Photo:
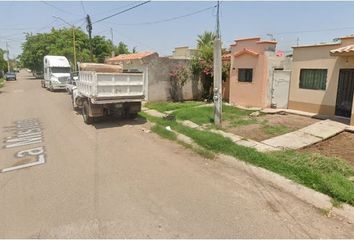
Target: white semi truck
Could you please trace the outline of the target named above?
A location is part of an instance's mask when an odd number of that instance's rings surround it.
[[[44,79],[41,84],[43,88],[44,87],[52,91],[61,89],[65,89],[68,77],[70,77],[71,67],[69,63],[69,62],[65,56],[54,56],[48,55],[44,57]]]
[[[141,104],[144,99],[145,83],[144,73],[124,73],[121,67],[119,66],[105,64],[79,63],[79,76],[75,87],[73,88],[72,101],[74,109],[81,108],[83,119],[86,124],[91,124],[94,120],[96,118],[109,115],[115,115],[127,117],[135,117],[141,109]]]

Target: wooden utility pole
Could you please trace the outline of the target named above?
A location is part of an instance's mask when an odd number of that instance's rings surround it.
[[[217,3],[217,24],[216,37],[214,41],[214,51],[213,55],[214,67],[214,98],[213,96],[214,102],[214,123],[217,127],[221,127],[222,117],[222,58],[221,54],[222,50],[221,48],[222,46],[220,34],[219,12],[219,0]]]
[[[93,58],[92,43],[92,23],[89,15],[87,14],[86,18],[87,26],[86,24],[86,29],[88,32],[89,38],[89,42],[90,54],[91,62],[93,62]]]
[[[73,42],[73,47],[74,63],[74,69],[75,73],[77,70],[77,66],[76,68],[77,63],[76,54],[76,39],[75,32],[75,28],[76,27],[72,26]]]
[[[7,64],[8,68],[7,72],[10,72],[10,63],[9,52],[9,48],[7,40],[6,43],[6,48],[7,60]]]
[[[69,23],[60,17],[54,16],[53,17],[53,18],[61,20],[63,22],[72,28],[72,35],[73,41],[72,39],[73,45],[73,53],[74,57],[73,55],[74,67],[74,71],[77,71],[77,66],[76,66],[77,64],[76,59],[77,61],[76,52],[76,40],[75,31],[75,27],[74,25]]]
[[[112,57],[116,56],[115,55],[114,49],[113,36],[113,30],[114,29],[110,28],[111,37],[112,47]]]

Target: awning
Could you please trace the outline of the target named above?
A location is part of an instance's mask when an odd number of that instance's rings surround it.
[[[347,46],[331,50],[330,51],[330,55],[335,56],[354,56],[354,45],[349,45]]]

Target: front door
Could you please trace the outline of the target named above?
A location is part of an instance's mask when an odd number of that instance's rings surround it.
[[[337,94],[336,106],[335,113],[337,116],[350,117],[351,117],[352,105],[353,101],[354,83],[354,69],[341,69],[339,74],[339,78]]]

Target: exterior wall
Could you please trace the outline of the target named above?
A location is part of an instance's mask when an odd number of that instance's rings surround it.
[[[271,70],[277,64],[274,59],[270,58],[270,56],[274,56],[276,42],[268,41],[261,41],[260,38],[251,38],[253,39],[236,40],[235,44],[231,45],[231,56],[230,79],[230,91],[229,102],[232,104],[240,105],[248,107],[266,107],[270,106],[271,92],[269,81],[272,75]],[[238,82],[238,68],[253,68],[253,77],[252,82]],[[235,54],[243,51],[247,49],[257,54],[255,55],[251,53],[245,52],[241,55],[235,56]],[[276,60],[280,63],[283,58],[277,57]]]
[[[169,58],[182,59],[190,59],[195,55],[197,54],[198,50],[196,49],[190,49],[190,48],[186,46],[187,47],[176,47],[174,51],[173,50],[173,55]]]
[[[292,73],[289,100],[289,108],[327,115],[335,115],[335,109],[337,93],[339,73],[340,69],[349,68],[354,68],[354,57],[344,57],[330,56],[330,50],[341,47],[342,47],[341,43],[336,45],[330,45],[294,48]],[[327,77],[326,90],[320,90],[300,89],[299,86],[300,70],[303,68],[316,68],[327,69]],[[354,44],[354,39],[352,39],[351,44]]]
[[[171,88],[170,72],[177,66],[186,65],[188,62],[188,60],[178,59],[171,59],[167,57],[160,57],[156,56],[148,59],[132,60],[123,62],[123,70],[137,70],[145,72],[146,81],[147,85],[145,94],[147,101],[168,101],[172,100],[170,92]],[[182,96],[184,100],[190,100],[199,98],[201,94],[201,86],[200,81],[190,79],[186,83],[182,89]]]
[[[265,96],[266,86],[266,57],[263,55],[254,56],[247,54],[245,54],[238,57],[232,57],[231,63],[230,82],[230,103],[238,105],[246,106],[263,107],[265,104],[265,99],[261,96]],[[247,82],[238,82],[238,68],[253,68],[253,78],[251,83]]]

